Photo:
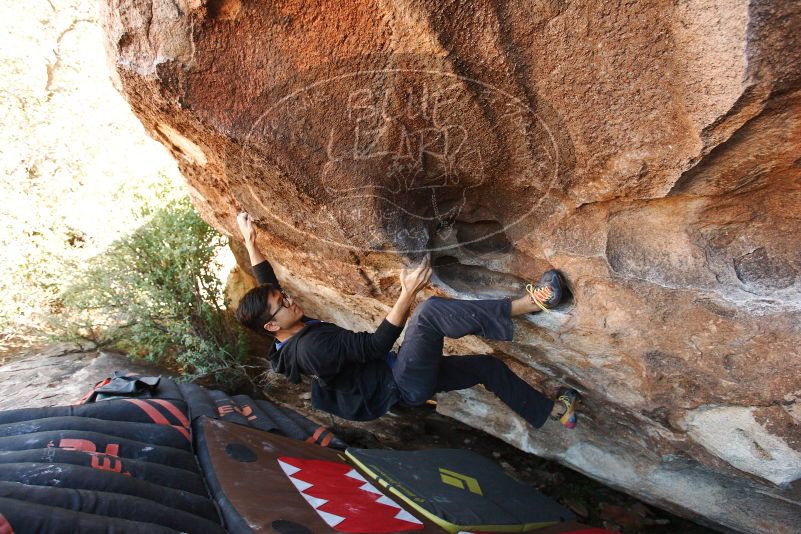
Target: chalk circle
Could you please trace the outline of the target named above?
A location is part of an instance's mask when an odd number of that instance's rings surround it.
[[[239,160],[241,175],[248,176],[245,165],[261,147],[281,145],[312,158],[325,153],[329,160],[317,170],[315,178],[327,194],[335,196],[340,215],[355,217],[350,228],[359,229],[359,215],[362,208],[375,210],[376,204],[383,203],[392,213],[385,217],[383,213],[377,214],[384,226],[376,229],[376,234],[385,236],[394,220],[402,220],[400,227],[392,229],[412,246],[394,251],[408,255],[447,250],[462,246],[469,246],[504,234],[537,212],[548,199],[548,192],[558,185],[562,174],[569,165],[562,162],[565,153],[572,153],[572,145],[564,133],[554,131],[562,122],[552,109],[539,100],[536,107],[551,115],[548,120],[528,103],[533,97],[522,98],[477,79],[437,69],[419,68],[395,68],[347,70],[347,66],[370,64],[369,60],[357,58],[345,61],[346,68],[334,63],[300,74],[302,86],[294,79],[279,88],[273,87],[265,99],[271,102],[262,113],[249,109],[248,116],[254,117],[243,138]],[[460,177],[450,177],[447,170],[442,173],[442,183],[428,186],[416,184],[419,161],[430,154],[408,156],[400,147],[392,153],[381,146],[376,154],[387,159],[386,170],[388,176],[397,171],[397,188],[368,182],[361,186],[341,187],[337,180],[326,180],[326,172],[343,160],[328,153],[334,140],[347,147],[353,141],[353,152],[346,163],[352,166],[371,159],[373,152],[366,155],[359,145],[358,130],[349,138],[330,124],[317,125],[312,129],[307,125],[321,118],[320,108],[324,103],[333,109],[340,103],[329,98],[336,86],[347,85],[370,88],[372,83],[387,91],[403,83],[406,89],[418,79],[438,81],[463,90],[449,102],[466,102],[487,116],[500,116],[499,121],[515,113],[523,117],[501,124],[507,128],[520,122],[519,140],[531,144],[532,135],[542,146],[536,149],[547,156],[537,163],[545,170],[536,179],[528,209],[522,213],[516,213],[496,230],[467,241],[434,246],[424,224],[433,227],[436,223],[453,224],[458,215],[452,206],[438,206],[436,194],[451,186],[449,202],[458,205],[458,197],[479,186],[459,183]],[[277,222],[292,232],[301,233],[306,239],[361,252],[377,250],[369,246],[333,240],[301,226],[324,227],[329,223],[337,224],[333,205],[323,205],[317,213],[318,222],[313,215],[299,222],[285,220],[268,209],[264,210]],[[419,131],[439,127],[439,141],[447,147],[451,136],[468,130],[459,124],[440,125],[435,111]],[[431,215],[416,212],[403,205],[405,200],[428,189],[432,191]],[[461,165],[474,169],[482,165],[481,146],[476,146],[466,153],[470,155]],[[331,126],[330,143],[319,142],[320,131]],[[392,92],[382,98],[404,103],[405,99]],[[348,115],[367,108],[358,104],[347,109]],[[366,115],[369,120],[386,120],[383,115]],[[348,93],[348,106],[353,105],[353,95],[362,89]],[[362,240],[369,241],[369,229],[363,228]],[[457,168],[461,175],[470,175],[470,169]],[[403,128],[407,125],[396,119],[396,127]],[[347,176],[347,168],[333,172]],[[443,167],[449,167],[451,161],[438,162]],[[480,185],[490,185],[479,178],[474,179]],[[380,122],[372,125],[379,131],[383,127]],[[326,108],[326,113],[345,113],[340,109],[335,112]],[[522,145],[519,151],[534,150]],[[491,155],[489,160],[508,156]],[[408,101],[416,98],[408,92]],[[417,225],[407,223],[417,219]],[[364,150],[371,150],[368,142]],[[428,172],[423,162],[423,172]],[[399,82],[394,85],[386,80]],[[491,109],[479,109],[482,105]]]

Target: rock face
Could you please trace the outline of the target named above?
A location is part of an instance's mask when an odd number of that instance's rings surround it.
[[[573,295],[555,312],[517,320],[515,342],[461,341],[450,346],[450,353],[492,352],[508,361],[524,378],[548,391],[565,382],[582,390],[587,406],[576,433],[547,426],[535,433],[482,390],[442,396],[439,409],[527,450],[550,457],[676,511],[744,531],[797,532],[801,507],[801,325],[801,5],[790,0],[612,4],[586,1],[442,2],[259,3],[236,0],[120,0],[104,4],[102,15],[119,86],[148,131],[174,153],[204,217],[222,231],[233,235],[237,210],[248,209],[262,229],[259,244],[310,313],[355,329],[374,327],[397,295],[400,259],[433,251],[436,294],[487,297],[521,294],[524,283],[551,265],[565,273]]]
[[[130,360],[124,355],[111,352],[85,350],[73,344],[61,343],[32,352],[0,367],[0,382],[3,386],[3,395],[0,399],[0,410],[5,410],[76,404],[95,384],[108,377],[112,376],[115,371],[123,370],[148,376],[166,375],[163,369],[147,362]]]

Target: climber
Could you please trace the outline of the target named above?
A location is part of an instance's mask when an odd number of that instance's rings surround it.
[[[257,332],[265,332],[273,339],[269,354],[273,370],[286,375],[290,382],[298,384],[302,375],[312,378],[312,403],[314,407],[349,420],[366,421],[382,416],[398,403],[409,406],[422,404],[436,393],[463,389],[482,384],[534,427],[540,428],[550,416],[568,428],[575,428],[578,393],[572,389],[561,390],[555,403],[514,374],[500,359],[485,355],[442,357],[444,337],[457,338],[472,334],[498,340],[511,340],[513,331],[512,316],[548,309],[558,304],[563,291],[559,274],[553,270],[545,273],[537,286],[527,288],[530,294],[514,300],[462,300],[431,297],[417,306],[409,322],[405,337],[397,353],[390,351],[403,329],[406,317],[417,293],[427,285],[431,276],[430,255],[416,268],[403,269],[400,274],[401,294],[387,316],[373,333],[350,331],[333,324],[306,317],[303,309],[281,286],[271,266],[256,246],[256,231],[252,218],[243,211],[237,221],[248,251],[254,275],[260,285],[247,293],[241,300],[236,311],[237,321]]]

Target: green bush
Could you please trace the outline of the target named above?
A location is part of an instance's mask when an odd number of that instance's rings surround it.
[[[199,217],[186,198],[171,201],[159,209],[144,208],[145,224],[112,244],[104,253],[94,258],[88,267],[61,296],[65,307],[62,317],[62,330],[68,338],[88,339],[100,346],[110,346],[176,368],[189,380],[204,377],[219,386],[232,387],[247,379],[245,335],[225,310],[224,285],[215,272],[220,269],[214,258],[226,243],[225,239]]]

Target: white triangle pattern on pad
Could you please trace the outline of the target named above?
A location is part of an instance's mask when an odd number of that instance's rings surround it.
[[[377,502],[389,506],[400,509],[401,507],[391,499],[388,497],[384,495],[381,496],[381,497],[377,499]]]
[[[279,465],[287,476],[290,476],[300,471],[300,468],[291,465],[287,463],[280,460],[278,460]]]
[[[333,528],[345,520],[345,517],[320,510],[320,507],[330,501],[309,495],[303,492],[315,485],[293,477],[292,475],[302,470],[278,459],[279,465],[292,483],[297,488],[301,495],[314,509],[326,523]],[[415,524],[422,525],[423,523],[406,511],[393,500],[385,495],[369,482],[365,479],[354,469],[345,474],[351,478],[365,482],[359,489],[374,494],[380,495],[376,502],[399,510],[393,518]]]
[[[305,490],[313,486],[313,484],[294,478],[290,476],[291,477],[288,477],[290,480],[301,493]]]
[[[422,522],[412,515],[406,511],[401,508],[398,513],[394,517],[397,519],[409,522],[415,524],[423,524]]]
[[[360,481],[367,482],[355,469],[351,469],[350,471],[346,473],[346,476],[353,478]]]
[[[380,491],[374,486],[368,482],[367,482],[358,489],[362,489],[361,490],[380,495],[383,495],[381,491]]]
[[[320,498],[314,497],[305,493],[301,493],[306,500],[316,509],[328,502],[328,500]]]
[[[334,527],[343,521],[346,518],[333,514],[329,513],[316,509],[316,511],[329,526]]]

